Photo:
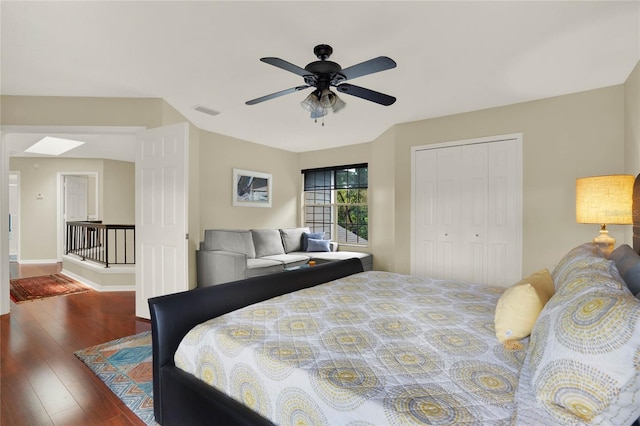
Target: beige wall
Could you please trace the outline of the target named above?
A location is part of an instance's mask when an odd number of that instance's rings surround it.
[[[145,98],[112,98],[13,96],[1,95],[0,100],[2,114],[0,121],[1,125],[66,126],[135,126],[156,127],[161,126],[163,101],[159,99]]]
[[[630,75],[624,85],[625,124],[624,130],[625,140],[625,172],[630,174],[637,175],[640,171],[640,60]]]
[[[396,128],[394,127],[383,134],[372,143],[371,165],[369,170],[370,186],[370,216],[369,220],[370,228],[370,244],[374,259],[374,269],[391,271],[395,270],[395,256],[394,251],[397,243],[395,234],[397,213],[394,208],[395,202],[396,186],[395,186],[397,171],[395,167],[395,150],[394,143],[396,136]]]
[[[297,154],[256,144],[211,132],[200,131],[200,191],[199,195],[200,205],[200,238],[204,237],[204,229],[217,228],[239,229],[297,227],[297,208],[299,189],[300,173]],[[232,206],[232,184],[234,168],[272,174],[273,199],[271,208]]]
[[[122,161],[108,160],[103,160],[103,179],[100,193],[102,216],[98,217],[106,224],[121,224],[126,225],[135,224],[135,163]]]

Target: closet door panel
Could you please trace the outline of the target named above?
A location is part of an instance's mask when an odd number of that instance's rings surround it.
[[[436,211],[437,243],[436,248],[437,262],[435,270],[437,278],[448,278],[459,279],[459,258],[464,249],[463,236],[462,205],[462,179],[459,173],[460,166],[462,159],[462,150],[460,146],[437,150],[437,200],[435,200]]]
[[[464,260],[464,267],[458,268],[459,279],[466,281],[482,282],[486,281],[487,233],[487,193],[488,189],[487,174],[487,162],[488,150],[485,143],[462,146],[462,161],[458,168],[461,177],[464,190],[461,199],[462,220],[461,229],[461,243],[462,247],[461,256]]]
[[[516,220],[517,208],[516,168],[517,160],[515,143],[508,141],[501,141],[487,144],[489,149],[488,162],[489,189],[488,194],[488,241],[489,245],[488,268],[488,284],[508,283],[515,278],[519,278],[516,270],[517,258],[519,254],[515,249],[517,241],[517,224]]]
[[[414,212],[415,216],[414,251],[414,257],[412,267],[412,274],[423,276],[432,276],[436,266],[437,240],[437,228],[435,207],[437,198],[437,156],[435,150],[424,150],[416,152],[414,160]]]

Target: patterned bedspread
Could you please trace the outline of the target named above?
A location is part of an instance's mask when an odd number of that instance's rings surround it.
[[[177,366],[233,397],[277,424],[350,425],[462,424],[495,425],[510,424],[514,409],[513,399],[526,349],[510,351],[497,341],[493,328],[495,303],[505,288],[421,278],[391,273],[372,271],[358,274],[255,304],[199,325],[185,336],[174,358]]]

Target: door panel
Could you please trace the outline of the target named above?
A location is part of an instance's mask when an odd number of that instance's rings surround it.
[[[148,298],[188,290],[187,247],[188,157],[188,127],[185,122],[173,125],[139,132],[136,163],[136,316],[149,319]]]
[[[85,221],[88,219],[87,212],[87,201],[88,197],[87,193],[88,183],[88,176],[74,176],[68,175],[64,177],[65,201],[64,207],[65,211],[65,221]]]
[[[414,241],[415,247],[412,265],[412,274],[425,276],[435,269],[436,261],[436,248],[437,233],[435,203],[437,196],[437,183],[436,179],[437,173],[436,169],[437,159],[435,151],[424,151],[416,152],[414,168],[414,178],[417,183],[413,188],[417,189],[413,195],[415,203],[415,224]]]

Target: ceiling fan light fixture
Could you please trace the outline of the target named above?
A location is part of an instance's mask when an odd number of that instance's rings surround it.
[[[345,107],[346,103],[339,98],[337,94],[327,88],[322,90],[322,93],[320,97],[320,103],[324,109],[331,109],[334,114],[339,111]]]
[[[326,115],[327,115],[327,109],[326,109],[321,106],[320,107],[312,111],[311,112],[310,117],[315,120],[315,119],[323,117]]]
[[[329,90],[330,89],[323,89],[320,98],[320,104],[325,108],[332,108],[335,104],[337,99],[337,95]]]
[[[317,95],[315,90],[305,98],[300,104],[304,109],[312,113],[316,110],[323,107],[322,106],[320,100]]]
[[[333,113],[336,113],[341,110],[346,106],[346,103],[336,95],[335,96],[335,101],[332,108]]]

